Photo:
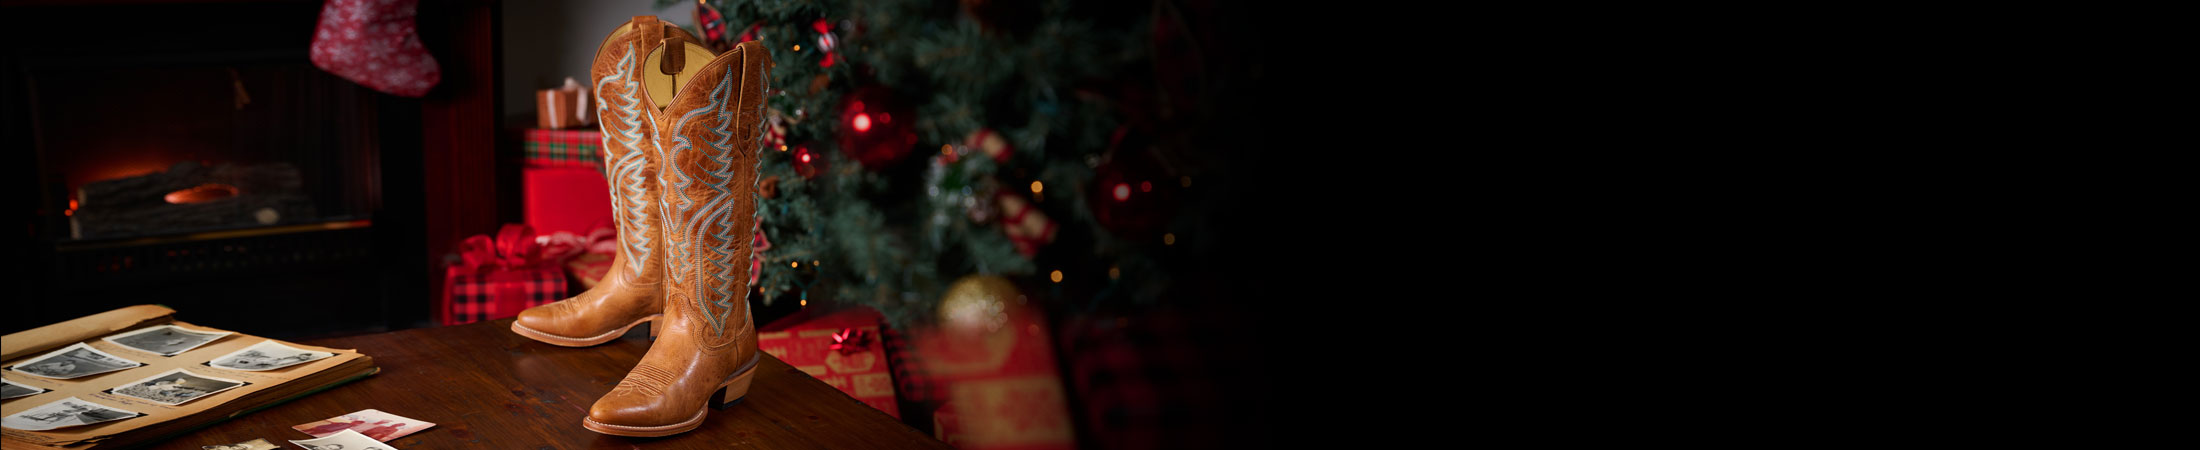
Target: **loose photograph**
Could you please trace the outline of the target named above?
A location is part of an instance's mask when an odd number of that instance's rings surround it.
[[[202,450],[275,450],[280,447],[270,443],[263,438],[232,444],[206,445],[202,445]]]
[[[29,409],[0,419],[6,428],[31,431],[42,431],[138,417],[138,413],[93,403],[74,397],[69,397],[64,399]]]
[[[9,367],[9,371],[48,378],[59,379],[71,379],[138,367],[144,364],[102,352],[83,343],[77,343],[64,348]]]
[[[44,393],[50,390],[17,383],[11,380],[0,379],[0,395],[0,399],[10,399]]]
[[[244,382],[211,377],[195,374],[182,369],[176,369],[111,389],[112,393],[168,405],[178,405],[237,387],[245,385]]]
[[[333,356],[333,353],[303,350],[286,346],[271,340],[268,340],[209,361],[210,366],[247,371],[261,371],[278,369]]]
[[[173,356],[225,337],[234,333],[192,330],[173,325],[160,325],[104,338],[106,341],[130,348],[164,356]]]
[[[358,432],[374,440],[386,442],[436,425],[436,424],[386,413],[375,409],[368,409],[324,420],[294,426],[293,428],[316,437],[325,437],[349,430]]]
[[[291,443],[298,445],[308,450],[396,450],[396,448],[385,443],[374,440],[356,431],[345,430],[338,433],[316,439],[304,440],[292,440]]]

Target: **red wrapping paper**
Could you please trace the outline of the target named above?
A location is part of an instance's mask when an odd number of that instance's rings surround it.
[[[566,279],[555,258],[546,256],[532,229],[524,225],[509,224],[504,226],[494,238],[484,235],[471,236],[461,244],[462,262],[447,269],[440,323],[451,325],[511,317],[527,308],[556,301],[566,297]]]
[[[1066,450],[1076,447],[1064,386],[1056,364],[1056,354],[1042,316],[1036,308],[1018,308],[1009,310],[1006,325],[996,333],[962,334],[937,329],[921,330],[910,334],[912,374],[923,379],[916,386],[928,386],[932,391],[922,396],[945,401],[934,414],[935,437],[965,450]]]
[[[900,415],[895,388],[880,331],[881,315],[874,310],[858,308],[846,310],[779,327],[779,331],[766,331],[759,334],[759,348],[768,353],[865,403],[899,419]],[[833,349],[833,335],[847,329],[867,332],[869,339],[845,352]]]

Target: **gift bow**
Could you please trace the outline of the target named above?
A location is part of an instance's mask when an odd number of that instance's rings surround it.
[[[529,226],[522,224],[506,224],[499,231],[496,238],[492,239],[487,235],[476,235],[466,238],[461,244],[462,267],[465,271],[477,273],[500,269],[527,267],[547,262],[542,256],[542,245],[537,241],[534,230]]]
[[[845,355],[867,350],[873,338],[873,334],[868,330],[853,328],[844,328],[830,336],[834,342],[829,348]]]
[[[537,236],[533,239],[543,248],[540,261],[564,261],[585,253],[616,253],[616,233],[609,225],[602,225],[585,236],[566,231],[561,231],[548,235]]]

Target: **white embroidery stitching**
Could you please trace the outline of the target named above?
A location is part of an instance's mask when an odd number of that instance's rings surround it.
[[[625,103],[616,107],[616,118],[626,124],[621,140],[627,151],[606,166],[608,180],[612,181],[612,195],[621,208],[617,217],[631,236],[622,236],[622,250],[626,252],[629,271],[638,274],[651,256],[649,226],[644,219],[647,209],[644,169],[646,158],[644,153],[655,149],[655,140],[648,141],[648,148],[644,148],[640,129],[643,124],[638,95],[638,84],[634,79],[634,49],[631,43],[617,64],[618,70],[597,83],[597,92],[604,92],[604,85],[620,79],[623,90],[616,99]],[[598,105],[599,110],[610,110],[613,102],[605,100]],[[612,133],[605,133],[606,149],[610,146]]]
[[[692,294],[700,313],[712,327],[715,335],[723,335],[727,317],[732,309],[733,291],[739,283],[734,280],[734,233],[737,229],[730,216],[734,193],[727,187],[733,175],[730,125],[737,120],[737,112],[727,107],[734,78],[732,67],[727,65],[726,74],[708,95],[706,104],[682,115],[674,127],[672,154],[694,149],[693,144],[683,131],[690,121],[712,111],[718,111],[718,124],[707,130],[718,137],[709,144],[713,153],[707,156],[717,166],[708,170],[706,183],[714,192],[697,214],[688,215],[685,223],[679,224],[682,235],[691,238],[708,224],[720,231],[711,235],[720,241],[710,249],[715,255],[709,260],[717,286],[711,290],[712,296],[705,296],[701,284],[694,286]],[[689,212],[690,203],[679,208],[682,213]],[[689,180],[683,175],[679,184],[685,186]]]

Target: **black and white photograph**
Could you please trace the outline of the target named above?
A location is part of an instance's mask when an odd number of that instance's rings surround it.
[[[305,440],[294,440],[288,441],[309,450],[396,450],[396,448],[386,443],[377,441],[358,432],[349,429],[321,438]]]
[[[280,447],[270,443],[264,438],[232,444],[208,445],[202,445],[202,450],[275,450]]]
[[[303,350],[286,346],[271,340],[267,340],[214,359],[209,362],[210,366],[247,371],[261,371],[278,369],[333,356],[333,353]]]
[[[64,399],[29,409],[0,419],[6,428],[30,431],[42,431],[124,419],[136,417],[140,414],[83,400],[75,397],[69,397]]]
[[[64,348],[9,367],[9,371],[54,379],[72,379],[138,367],[145,364],[102,352],[83,343],[77,343]]]
[[[173,356],[225,337],[234,333],[192,330],[173,325],[160,325],[104,338],[106,341],[129,348],[165,356]]]
[[[182,369],[177,369],[113,388],[111,393],[169,405],[178,405],[247,384],[239,381],[210,377],[191,373]]]
[[[11,380],[0,379],[0,399],[10,399],[38,394],[50,391],[49,390],[21,384],[15,382]]]

